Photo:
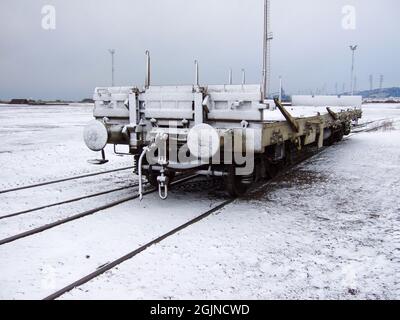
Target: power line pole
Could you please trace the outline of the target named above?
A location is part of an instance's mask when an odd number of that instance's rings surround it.
[[[113,88],[114,86],[114,57],[116,50],[114,49],[110,49],[108,50],[111,55],[112,61],[112,79],[111,84]]]
[[[268,31],[269,33],[268,26],[268,0],[264,0],[264,22],[263,43],[263,59],[262,80],[262,101],[264,101],[267,97],[267,71],[268,65],[267,67],[268,57]]]
[[[357,50],[358,46],[359,45],[351,45],[350,48],[352,52],[352,58],[351,75],[351,95],[354,95],[354,74],[355,56],[355,51]]]
[[[373,76],[372,73],[369,77],[370,87],[370,91],[374,90],[373,89]]]
[[[358,92],[357,85],[357,78],[355,75],[354,80],[354,92]]]
[[[270,42],[273,38],[273,34],[269,31],[270,27],[270,19],[269,15],[270,9],[270,5],[269,0],[264,0],[264,22],[263,45],[263,57],[262,80],[262,89],[261,87],[262,95],[262,101],[268,98],[269,91],[270,73]]]
[[[383,89],[383,85],[384,77],[382,74],[380,77],[380,85],[379,90],[380,88],[380,93],[381,93]]]

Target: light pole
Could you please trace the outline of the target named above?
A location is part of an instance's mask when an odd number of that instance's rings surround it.
[[[372,73],[369,77],[370,87],[370,91],[374,90],[373,89],[373,81],[374,79]]]
[[[263,44],[263,64],[262,77],[261,94],[262,103],[266,99],[268,94],[267,91],[267,83],[268,77],[267,73],[268,69],[268,36],[269,32],[268,28],[269,24],[268,13],[268,7],[269,5],[268,0],[264,0],[264,23]]]
[[[110,49],[108,50],[111,55],[112,61],[112,80],[111,82],[113,88],[114,86],[114,57],[116,50],[114,49]]]
[[[358,46],[359,45],[351,45],[350,48],[352,52],[352,58],[351,75],[351,95],[354,95],[354,73],[355,55],[355,51],[357,50]]]

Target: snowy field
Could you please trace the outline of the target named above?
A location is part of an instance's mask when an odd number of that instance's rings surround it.
[[[400,104],[365,105],[362,123],[372,130],[377,124],[387,124],[383,129],[355,134],[305,162],[281,180],[234,202],[220,211],[163,241],[84,285],[60,297],[64,299],[365,299],[400,299]],[[202,180],[176,189],[165,202],[150,194],[142,202],[134,200],[34,235],[0,246],[0,299],[41,299],[198,215],[227,199],[207,181]],[[86,160],[100,156],[86,149],[82,139],[83,126],[91,119],[91,106],[16,106],[0,105],[0,139],[0,190],[56,179],[133,165],[130,157],[120,157],[107,150],[108,164],[100,167],[89,165]],[[127,170],[59,184],[0,194],[0,239],[40,226],[133,194],[133,188],[61,206],[54,207],[7,219],[1,217],[18,211],[135,183],[136,178]]]

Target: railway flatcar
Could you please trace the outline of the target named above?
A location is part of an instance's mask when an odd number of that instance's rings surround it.
[[[89,149],[102,152],[104,159],[104,147],[108,144],[114,145],[114,152],[118,150],[118,145],[126,145],[130,150],[124,154],[132,155],[135,160],[136,172],[139,176],[139,194],[142,199],[142,179],[145,175],[149,183],[158,188],[161,199],[167,199],[169,186],[177,173],[192,172],[203,175],[223,177],[228,192],[234,197],[243,195],[255,180],[273,177],[280,168],[291,162],[295,156],[310,147],[321,148],[339,141],[346,135],[350,134],[352,123],[362,117],[361,104],[361,97],[294,97],[292,106],[284,106],[278,99],[272,100],[267,98],[268,45],[269,35],[267,19],[267,1],[265,1],[265,9],[262,84],[246,85],[244,76],[241,84],[213,85],[199,84],[199,64],[195,60],[195,80],[192,85],[182,86],[153,86],[150,81],[150,53],[146,51],[146,77],[144,87],[101,87],[94,89],[94,120],[84,129],[84,140]]]
[[[159,188],[160,197],[164,199],[168,196],[168,187],[176,173],[193,172],[204,175],[224,177],[228,192],[233,196],[239,196],[245,193],[249,186],[257,179],[271,177],[297,153],[309,146],[323,147],[339,141],[346,135],[350,134],[352,122],[357,121],[361,116],[361,98],[355,97],[330,98],[326,107],[317,106],[313,101],[309,106],[293,105],[285,108],[278,100],[262,99],[261,85],[212,85],[168,86],[152,86],[148,81],[143,89],[135,87],[122,87],[96,88],[94,95],[94,120],[85,127],[84,139],[88,148],[94,151],[102,151],[107,144],[113,144],[116,151],[119,144],[129,146],[129,154],[135,157],[136,171],[141,182],[143,174],[151,184]],[[310,97],[309,101],[318,100],[318,97]]]

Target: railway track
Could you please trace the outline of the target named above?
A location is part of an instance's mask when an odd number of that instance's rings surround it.
[[[392,118],[385,118],[387,119],[382,119],[365,123],[365,125],[369,124],[380,123],[379,125],[369,128],[365,128],[354,131],[348,136],[346,137],[348,138],[357,134],[375,131],[385,127],[389,124],[388,123],[387,121],[391,121],[394,123],[398,122],[400,120],[396,120]]]
[[[104,265],[93,272],[76,281],[71,284],[48,296],[43,300],[52,300],[56,299],[75,288],[80,286],[99,276],[107,271],[124,262],[130,259],[144,251],[150,247],[162,241],[196,223],[202,220],[223,208],[234,201],[236,200],[232,198],[232,199],[227,200],[193,219],[175,228],[140,247],[117,259],[111,262]]]
[[[166,239],[196,223],[201,221],[235,201],[236,199],[232,198],[224,201],[211,209],[201,214],[189,221],[171,230],[111,262],[104,264],[99,268],[85,276],[44,298],[46,300],[51,300],[56,299],[75,288],[80,286],[101,275],[122,263],[141,253],[150,247],[161,242]],[[53,228],[57,226],[80,218],[134,199],[139,197],[135,195],[111,203],[76,215],[23,233],[6,239],[0,240],[0,245],[7,243]],[[324,151],[329,148],[323,148],[316,152],[312,152],[308,155],[307,155],[291,166],[283,170],[273,179],[263,183],[256,184],[250,193],[280,180],[284,174],[288,173],[301,163]],[[194,178],[194,175],[175,182],[174,184],[182,183]],[[365,129],[356,133],[367,132],[370,130],[375,130],[379,128],[379,127]],[[149,194],[157,191],[153,189],[144,193]]]
[[[38,187],[55,184],[68,181],[81,179],[89,177],[101,175],[105,174],[110,173],[132,169],[134,169],[134,166],[128,166],[130,167],[126,167],[109,170],[100,172],[92,173],[65,178],[38,183],[19,187],[12,188],[8,189],[0,190],[0,194],[2,194],[33,188]]]
[[[83,212],[36,228],[5,238],[0,240],[0,245],[6,244],[44,231],[69,222],[76,220],[95,213],[115,206],[134,199],[138,198],[138,195],[134,195],[91,209]],[[133,185],[113,189],[89,195],[63,201],[50,204],[5,215],[0,217],[0,220],[22,215],[49,208],[79,201],[127,189],[137,187],[138,183]],[[77,179],[89,176],[130,169],[132,167],[127,167],[103,172],[80,176]],[[352,134],[354,134],[380,129],[378,128],[385,126],[383,123],[381,126],[363,129]],[[46,184],[56,183],[75,179],[73,178],[68,178],[66,179],[62,179],[51,182],[47,182]],[[173,183],[173,185],[181,183],[188,180],[189,176]],[[155,192],[155,188],[143,193],[146,195]],[[26,189],[30,187],[39,186],[37,185],[22,187],[22,189]],[[380,122],[383,120],[378,120],[375,122]],[[300,162],[307,160],[308,159],[304,159]]]
[[[30,213],[49,208],[79,201],[112,193],[136,187],[138,186],[138,184],[134,184],[128,186],[116,188],[84,196],[79,197],[63,201],[50,204],[37,207],[30,209],[20,211],[2,216],[0,216],[0,220],[22,215]]]
[[[135,195],[123,198],[97,207],[68,217],[27,231],[5,238],[0,240],[0,245],[7,244],[21,239],[30,236],[34,235],[53,228],[67,223],[93,214],[98,212],[118,205],[135,199],[139,198],[139,194],[135,194]],[[171,183],[172,186],[180,184],[197,177],[197,175],[193,175],[188,177],[184,177]],[[146,196],[159,190],[153,188],[143,193]]]
[[[58,298],[77,287],[81,286],[126,261],[141,253],[150,247],[157,244],[183,230],[208,217],[214,213],[219,211],[233,202],[238,198],[232,198],[222,202],[211,209],[201,214],[187,222],[167,232],[130,252],[112,261],[104,264],[101,267],[72,283],[44,298],[44,300],[54,300]],[[254,192],[261,188],[265,187],[282,179],[285,174],[289,172],[302,163],[327,149],[328,148],[323,148],[318,151],[311,152],[300,158],[297,162],[283,170],[275,177],[269,181],[255,184],[250,193]]]
[[[358,124],[354,125],[355,128],[360,128],[370,124],[379,122],[383,121],[390,120],[390,118],[384,118],[382,119],[374,120]]]

